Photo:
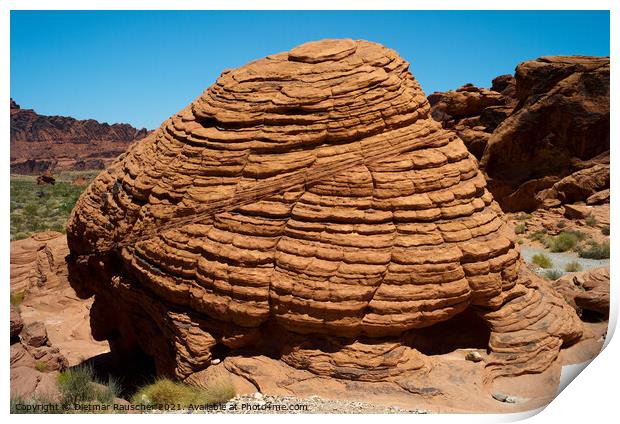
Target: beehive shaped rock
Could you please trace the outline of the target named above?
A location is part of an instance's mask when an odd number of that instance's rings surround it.
[[[490,347],[494,355],[488,369],[501,376],[543,370],[555,359],[562,343],[580,337],[575,313],[537,280],[520,272],[519,250],[472,157],[461,140],[431,119],[427,99],[402,58],[388,48],[367,41],[325,40],[306,44],[223,73],[201,96],[118,159],[97,178],[80,198],[68,225],[71,282],[81,296],[96,296],[90,321],[96,338],[109,340],[113,351],[128,352],[139,349],[154,357],[159,371],[182,378],[208,367],[214,355],[239,349],[272,348],[290,365],[341,378],[377,381],[426,366],[424,356],[410,347],[411,331],[454,318],[470,306],[485,319],[491,330]]]

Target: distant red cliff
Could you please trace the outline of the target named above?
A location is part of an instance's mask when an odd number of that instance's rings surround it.
[[[145,128],[137,129],[128,124],[113,124],[101,123],[91,119],[81,121],[71,117],[38,115],[33,109],[22,109],[12,98],[10,102],[11,128],[10,146],[11,150],[11,173],[34,174],[49,170],[69,170],[102,169],[111,163],[116,157],[124,152],[132,142],[143,138],[149,133]]]

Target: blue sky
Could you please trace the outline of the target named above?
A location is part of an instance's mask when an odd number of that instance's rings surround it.
[[[468,82],[487,87],[494,76],[513,72],[517,63],[545,55],[575,54],[609,55],[609,13],[605,11],[341,11],[89,11],[11,11],[11,95],[23,108],[33,108],[41,114],[71,116],[82,119],[91,118],[104,122],[127,122],[138,127],[156,128],[164,120],[185,106],[216,80],[223,69],[236,67],[269,54],[288,50],[303,42],[325,38],[350,38],[372,40],[394,49],[411,64],[411,70],[427,94],[454,88]]]

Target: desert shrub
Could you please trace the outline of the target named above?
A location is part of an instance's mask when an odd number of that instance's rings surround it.
[[[561,233],[551,239],[548,247],[550,248],[552,252],[564,252],[572,249],[578,244],[579,239],[576,233],[563,231]]]
[[[520,237],[517,241],[517,243],[521,245],[524,244],[524,240],[521,238]]]
[[[553,264],[550,258],[546,255],[542,253],[538,254],[537,254],[532,257],[532,263],[540,267],[541,268],[552,268]]]
[[[10,208],[11,240],[16,240],[26,238],[34,233],[47,230],[58,231],[64,233],[67,220],[78,198],[85,189],[85,186],[78,186],[71,183],[72,178],[79,174],[88,180],[92,179],[96,174],[90,170],[88,173],[64,173],[56,175],[56,185],[37,186],[35,176],[11,175],[10,186]]]
[[[532,216],[531,214],[523,213],[523,212],[515,216],[515,219],[520,220],[528,220],[532,218]]]
[[[580,246],[577,250],[580,257],[584,258],[593,259],[608,259],[610,256],[610,245],[609,241],[604,242],[600,243],[594,241],[590,241],[587,247]]]
[[[541,241],[546,235],[546,230],[538,230],[528,235],[528,237],[530,240],[537,241]]]
[[[608,236],[610,235],[610,226],[604,226],[601,230],[602,234]]]
[[[87,365],[82,365],[63,372],[58,375],[58,386],[63,399],[67,403],[73,403],[86,402],[95,399],[95,389],[93,384],[94,376],[94,371],[92,367]]]
[[[133,395],[131,400],[133,404],[145,403],[149,404],[180,405],[185,408],[190,405],[207,404],[213,404],[225,402],[235,396],[235,391],[230,380],[220,379],[210,382],[207,388],[199,388],[182,383],[173,381],[169,379],[160,379],[152,384],[145,386],[140,389]]]
[[[526,225],[522,223],[517,225],[516,225],[514,229],[515,234],[523,234],[526,230]]]
[[[41,372],[45,372],[47,368],[47,364],[43,361],[39,360],[35,362],[35,368],[36,370]]]
[[[103,404],[113,404],[115,399],[120,396],[120,386],[116,380],[109,378],[107,384],[103,384],[99,383],[94,385],[93,393],[94,395],[92,400],[95,400]]]
[[[561,277],[564,274],[560,271],[555,269],[551,269],[544,272],[543,276],[547,279],[553,281],[554,281]]]
[[[557,223],[557,227],[561,229],[565,228],[566,226],[566,222],[564,221],[560,221]]]
[[[566,272],[578,272],[582,270],[582,266],[576,261],[569,262],[571,263],[566,264],[565,269]]]
[[[586,225],[591,226],[591,227],[596,226],[598,222],[597,221],[595,217],[591,215],[588,215],[585,219],[585,221]]]
[[[543,244],[553,252],[563,252],[575,249],[579,242],[582,241],[588,237],[586,234],[580,231],[562,231],[558,235],[553,237],[549,237],[543,240]]]

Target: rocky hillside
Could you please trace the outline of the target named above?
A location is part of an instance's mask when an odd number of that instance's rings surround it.
[[[12,98],[10,104],[11,128],[11,173],[38,173],[48,170],[68,170],[103,169],[116,157],[125,151],[131,143],[144,137],[149,133],[146,129],[137,129],[128,124],[114,124],[100,123],[94,120],[78,120],[70,117],[38,115],[33,109],[22,109]]]
[[[514,76],[504,75],[495,79],[490,90],[466,85],[454,91],[433,94],[428,97],[432,107],[432,116],[446,128],[455,131],[464,141],[469,149],[479,160],[488,180],[489,188],[504,211],[529,211],[583,201],[589,204],[609,201],[610,104],[609,99],[609,75],[610,63],[608,57],[550,56],[524,62],[518,65]]]

